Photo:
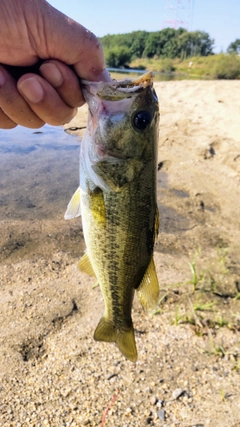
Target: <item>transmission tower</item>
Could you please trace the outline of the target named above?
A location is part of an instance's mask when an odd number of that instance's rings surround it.
[[[187,29],[185,30],[190,30],[191,21],[192,5],[193,0],[166,0],[164,15],[163,24],[162,23],[162,28],[170,27],[176,29],[180,27]]]

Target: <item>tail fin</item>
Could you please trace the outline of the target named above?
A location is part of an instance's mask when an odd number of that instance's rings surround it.
[[[133,362],[137,362],[137,352],[135,340],[133,326],[127,330],[119,330],[115,328],[111,321],[107,320],[106,318],[102,317],[96,329],[94,334],[94,338],[96,341],[115,342],[119,349],[126,358]]]

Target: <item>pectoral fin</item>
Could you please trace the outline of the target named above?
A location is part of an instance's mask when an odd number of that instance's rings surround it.
[[[115,342],[119,349],[126,358],[133,362],[137,362],[137,352],[135,340],[133,326],[127,330],[119,330],[114,327],[113,323],[104,317],[102,317],[96,329],[94,334],[94,338],[96,341]]]
[[[79,262],[78,265],[79,270],[89,275],[89,276],[93,276],[96,277],[95,273],[92,266],[91,262],[87,253],[85,253]]]
[[[153,258],[152,258],[143,278],[141,283],[137,289],[136,290],[138,298],[143,308],[147,311],[151,310],[155,307],[158,302],[159,298],[159,285],[154,262]]]
[[[81,215],[80,202],[80,187],[78,187],[78,188],[73,195],[67,207],[66,214],[65,212],[64,218],[65,220],[69,220],[73,218],[77,217]]]
[[[110,188],[115,191],[120,191],[122,187],[126,184],[131,182],[140,172],[144,165],[142,161],[135,159],[130,159],[126,160],[121,160],[118,162],[112,162],[106,161],[98,162],[95,166],[91,166],[98,176],[99,175]]]

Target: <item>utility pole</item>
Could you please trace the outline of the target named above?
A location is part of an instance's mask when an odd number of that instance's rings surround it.
[[[180,27],[184,28],[189,31],[190,31],[193,2],[195,0],[166,0],[164,13],[164,17],[162,25],[162,28],[170,27],[176,29]]]

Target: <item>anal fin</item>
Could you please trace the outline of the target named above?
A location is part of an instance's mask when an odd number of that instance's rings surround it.
[[[129,360],[133,362],[137,362],[137,352],[135,340],[133,326],[127,330],[118,330],[113,324],[113,323],[104,317],[102,317],[96,329],[94,334],[94,338],[96,341],[115,342],[117,346],[124,356]]]
[[[78,266],[79,270],[89,275],[89,276],[93,276],[96,277],[95,273],[92,266],[91,262],[87,253],[85,253],[80,260],[78,264]]]
[[[159,285],[153,258],[152,258],[149,265],[139,286],[136,290],[138,298],[143,308],[147,311],[154,309],[154,308],[158,302],[159,298]]]

